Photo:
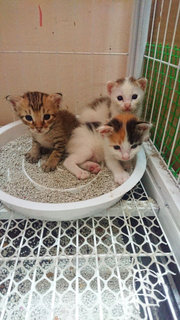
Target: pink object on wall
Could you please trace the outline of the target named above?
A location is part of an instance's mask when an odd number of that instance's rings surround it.
[[[40,6],[38,6],[39,12],[39,19],[40,27],[42,27],[42,11]]]

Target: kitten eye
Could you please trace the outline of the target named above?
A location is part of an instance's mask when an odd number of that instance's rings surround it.
[[[28,115],[27,116],[26,114],[25,119],[30,122],[33,120],[32,116]]]
[[[131,149],[133,149],[137,148],[138,144],[135,144],[131,146]]]
[[[122,101],[123,99],[123,97],[121,95],[117,97],[117,100]]]
[[[132,99],[137,99],[138,95],[137,94],[133,94],[132,97]]]
[[[119,150],[120,148],[120,146],[119,145],[115,145],[112,147],[116,150]]]
[[[50,118],[50,114],[45,114],[44,116],[44,120],[49,120]]]

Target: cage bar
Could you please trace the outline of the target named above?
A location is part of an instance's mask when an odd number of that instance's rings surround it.
[[[144,74],[151,80],[148,84],[149,88],[147,95],[147,100],[144,112],[145,119],[150,121],[153,123],[152,134],[152,140],[160,156],[162,156],[165,161],[167,167],[172,173],[177,182],[178,177],[180,161],[178,151],[178,139],[174,143],[174,137],[178,123],[178,104],[179,94],[178,90],[179,78],[179,48],[174,45],[177,32],[177,28],[179,19],[180,4],[177,2],[177,12],[175,16],[175,22],[173,27],[171,45],[166,44],[166,40],[169,29],[169,19],[172,8],[175,10],[175,5],[171,1],[168,5],[166,4],[167,15],[164,21],[164,27],[163,34],[161,30],[161,38],[163,35],[162,46],[158,39],[161,21],[157,20],[157,16],[153,21],[154,14],[154,10],[152,20],[157,26],[156,42],[152,44],[153,37],[153,33],[152,29],[149,29],[149,35],[151,42],[146,44],[146,51],[144,55]],[[160,2],[160,15],[162,15],[163,8],[162,7],[164,2]],[[168,160],[171,154],[171,161]],[[173,145],[173,152],[172,149],[172,143]]]
[[[161,24],[161,20],[162,12],[163,12],[164,0],[162,0],[161,5],[160,14],[158,26],[156,38],[155,48],[154,52],[154,56],[153,59],[156,55],[157,49],[157,48],[159,37],[160,28]],[[149,100],[150,90],[152,83],[152,76],[154,71],[155,61],[154,59],[153,60],[151,72],[150,80],[148,85],[149,89],[147,93],[147,98],[146,107],[148,104]],[[152,119],[152,115],[154,108],[154,104],[152,107],[150,118],[150,123]]]
[[[166,121],[163,135],[160,147],[160,153],[162,152],[162,148],[164,143],[165,136],[167,128],[170,115],[172,109],[172,105],[174,97],[175,91],[176,86],[179,74],[180,63],[180,59],[179,61],[178,68],[175,79],[174,84],[174,85],[171,97],[169,108]],[[170,163],[170,158],[169,156],[168,167]],[[155,134],[154,136],[153,143],[155,139]],[[178,133],[178,128],[177,131]],[[173,151],[173,146],[172,149]],[[175,142],[175,139],[174,140]]]
[[[148,58],[149,60],[153,60],[162,64],[169,65],[171,67],[176,68],[174,69],[179,69],[179,66],[171,63],[169,63],[165,61],[152,57],[145,54],[144,57],[144,58]]]
[[[4,276],[0,278],[0,297],[3,308],[0,319],[6,319],[7,315],[14,319],[21,319],[20,314],[27,320],[41,319],[43,311],[44,320],[49,319],[61,318],[72,319],[74,313],[76,319],[102,319],[109,317],[114,320],[131,318],[136,319],[154,319],[155,310],[161,310],[161,305],[168,307],[173,319],[178,319],[178,314],[174,307],[174,302],[169,295],[169,290],[164,280],[167,275],[175,277],[172,265],[176,268],[176,261],[169,243],[162,229],[153,203],[146,193],[143,185],[140,183],[116,205],[96,217],[86,218],[75,221],[57,222],[39,221],[32,219],[15,218],[13,213],[7,225],[7,219],[10,213],[2,207],[1,212],[1,239],[6,245],[2,245],[1,254],[3,258],[1,265]],[[72,297],[70,311],[67,305],[69,297]],[[11,246],[13,240],[17,250],[12,251]],[[17,297],[24,292],[20,301]],[[13,299],[17,302],[12,309]],[[23,226],[27,228],[18,233]]]
[[[158,76],[157,74],[156,85],[154,95],[154,97],[152,105],[152,109],[151,114],[150,121],[152,121],[152,116],[154,109],[155,103],[155,99],[157,91],[158,84],[160,73],[161,64],[163,59],[163,53],[165,45],[166,36],[168,27],[170,11],[171,9],[172,1],[170,1],[168,9],[168,13],[167,16],[165,29],[164,33],[164,37],[163,42],[161,56],[159,62],[160,62],[158,70]],[[153,60],[154,62],[157,61],[155,57],[156,55],[156,51],[154,54]],[[160,29],[160,24],[159,26],[158,33]],[[157,48],[157,41],[156,43],[156,50]],[[151,75],[153,74],[153,71],[150,72],[152,72]],[[164,3],[163,4],[164,6]]]
[[[145,76],[147,79],[147,74],[149,62],[149,58],[151,49],[152,40],[154,27],[155,19],[156,10],[157,4],[157,0],[156,0],[154,4],[153,16],[152,20],[151,29],[149,46],[148,55],[147,63],[145,72]],[[147,105],[146,103],[145,112],[144,118],[146,118],[147,110]],[[149,27],[150,29],[150,26]]]

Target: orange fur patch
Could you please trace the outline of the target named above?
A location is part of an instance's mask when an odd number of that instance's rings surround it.
[[[109,138],[110,140],[113,144],[118,143],[116,144],[121,144],[125,137],[126,132],[124,126],[117,132],[113,132],[111,136]]]
[[[126,130],[126,125],[129,120],[137,120],[137,119],[133,114],[129,113],[124,113],[117,115],[117,116],[113,118],[116,119],[123,124],[119,131],[117,132],[112,132],[112,134],[109,138],[109,139],[113,144],[118,143],[116,144],[121,144],[124,140],[127,133]]]

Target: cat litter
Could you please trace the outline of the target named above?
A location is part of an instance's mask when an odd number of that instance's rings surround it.
[[[0,149],[1,154],[0,161],[0,188],[5,192],[21,199],[37,202],[47,202],[52,203],[71,202],[90,199],[101,195],[111,191],[117,187],[117,184],[114,182],[112,174],[106,167],[102,167],[102,169],[97,175],[91,174],[89,178],[85,180],[79,180],[63,167],[62,163],[59,164],[56,170],[48,173],[43,172],[41,168],[41,163],[47,159],[47,155],[43,155],[39,162],[36,164],[32,164],[25,160],[24,154],[26,154],[30,148],[31,144],[31,137],[28,135],[24,135],[8,143]]]

